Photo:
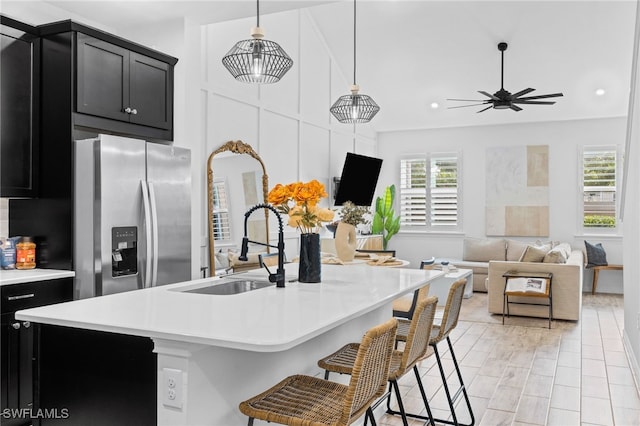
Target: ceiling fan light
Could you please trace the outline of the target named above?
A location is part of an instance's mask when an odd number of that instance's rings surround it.
[[[497,109],[501,110],[506,109],[510,109],[511,105],[511,103],[507,101],[494,101],[493,109]]]

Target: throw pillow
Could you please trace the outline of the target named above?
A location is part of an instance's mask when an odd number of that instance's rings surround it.
[[[543,262],[545,256],[548,250],[542,249],[529,245],[528,245],[519,261],[522,262],[539,262],[537,263]]]
[[[564,250],[555,248],[551,250],[544,256],[543,263],[554,263],[561,264],[566,263],[567,259],[565,255]]]
[[[568,260],[571,255],[572,251],[572,248],[569,243],[559,243],[553,247],[553,251],[554,250],[562,251],[566,259]]]
[[[516,240],[510,239],[506,239],[507,247],[507,261],[519,261],[528,245],[527,243]]]
[[[588,241],[584,240],[587,256],[587,267],[598,266],[604,266],[608,265],[606,258],[606,253],[601,243],[593,244],[589,243]]]
[[[229,262],[228,253],[224,252],[224,254],[222,250],[219,250],[219,251],[215,253],[215,264],[216,270],[221,269],[225,269],[229,267]]]

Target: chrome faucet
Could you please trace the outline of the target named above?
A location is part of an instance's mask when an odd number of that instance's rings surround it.
[[[283,288],[285,287],[284,256],[284,242],[283,223],[280,213],[275,208],[268,204],[259,204],[249,209],[245,214],[244,227],[244,233],[239,260],[247,262],[248,242],[278,249],[278,268],[275,274],[271,273],[268,267],[264,265],[265,269],[269,272],[269,282],[276,282],[276,287]],[[247,222],[250,215],[256,210],[261,208],[271,210],[277,217],[279,224],[278,244],[275,246],[265,243],[249,240],[247,236]]]

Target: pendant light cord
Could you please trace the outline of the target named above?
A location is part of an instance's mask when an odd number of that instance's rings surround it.
[[[257,6],[257,27],[260,27],[260,15],[259,4],[259,0],[256,0]]]
[[[502,50],[501,53],[501,89],[503,89],[504,83],[503,85],[504,73],[504,50]]]
[[[353,73],[354,71],[353,78],[353,84],[356,85],[356,33],[356,0],[354,0],[354,15],[353,13],[354,19],[354,26],[353,24],[354,30],[354,42],[353,40],[354,49],[353,47],[354,53],[354,62]]]

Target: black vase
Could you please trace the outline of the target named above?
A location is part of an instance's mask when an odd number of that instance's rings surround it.
[[[305,233],[300,236],[299,274],[298,281],[304,283],[317,283],[321,282],[321,263],[320,240],[320,235],[316,233]]]

